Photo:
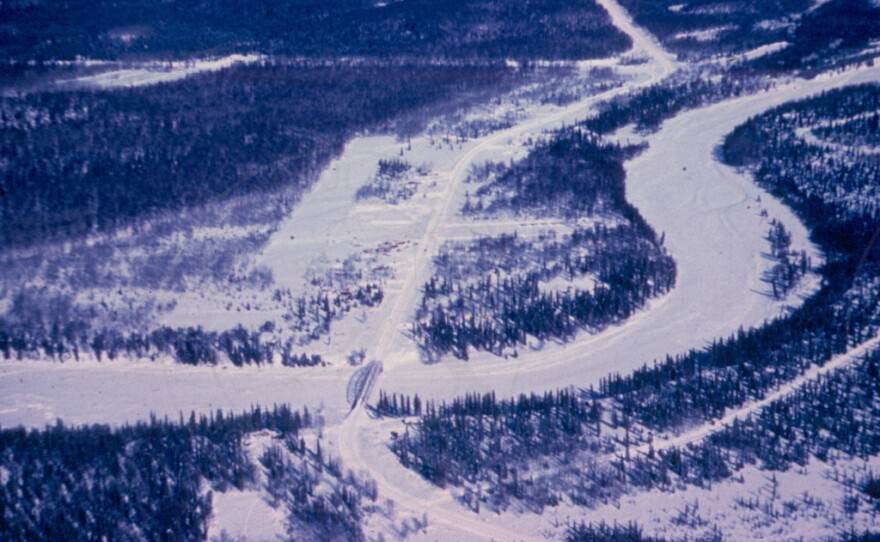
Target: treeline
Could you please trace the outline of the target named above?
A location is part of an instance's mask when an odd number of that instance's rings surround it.
[[[79,361],[82,356],[94,356],[98,361],[113,360],[121,357],[154,360],[159,357],[170,357],[179,363],[193,365],[214,365],[227,360],[236,366],[272,364],[277,360],[285,367],[327,365],[320,355],[297,353],[298,347],[291,339],[285,342],[264,338],[263,332],[271,332],[271,323],[256,331],[250,331],[240,326],[223,332],[207,331],[200,327],[172,328],[165,325],[149,332],[127,332],[104,328],[95,328],[89,320],[75,319],[54,322],[48,326],[33,322],[16,322],[0,317],[0,354],[4,360],[38,358],[62,362]]]
[[[203,490],[204,481],[215,491],[247,488],[256,482],[256,469],[245,453],[243,438],[247,433],[263,430],[276,431],[281,439],[297,442],[298,431],[312,424],[309,411],[295,411],[286,406],[277,406],[270,410],[256,408],[240,415],[218,413],[174,422],[156,419],[116,428],[103,425],[67,427],[60,422],[44,430],[0,429],[0,453],[3,475],[0,481],[0,537],[8,541],[54,540],[85,541],[111,540],[205,540],[212,511],[212,494]]]
[[[587,524],[581,521],[567,526],[565,537],[565,542],[669,542],[665,539],[644,535],[642,530],[636,523],[629,523],[625,525],[614,524],[610,525],[603,521],[596,524],[592,523]],[[713,540],[706,540],[703,542],[717,542]]]
[[[3,2],[0,6],[2,57],[18,61],[87,58],[119,59],[145,57],[178,57],[196,53],[223,53],[247,51],[319,58],[365,56],[388,58],[406,56],[426,58],[575,59],[603,57],[628,50],[631,40],[612,25],[607,13],[591,0],[541,0],[525,3],[512,0],[460,0],[389,2],[380,1],[342,0],[329,3],[304,0],[286,2],[231,0],[184,0],[169,4],[132,0],[90,2]]]
[[[389,396],[384,390],[380,390],[378,399],[375,404],[368,407],[379,416],[392,416],[396,417],[409,416],[420,416],[422,413],[422,401],[416,393],[414,396],[399,395],[393,393]]]
[[[500,65],[434,66],[422,64],[383,64],[360,67],[269,62],[196,75],[179,82],[109,92],[85,91],[44,92],[0,98],[0,248],[111,229],[159,211],[175,211],[240,194],[264,193],[276,199],[281,188],[295,198],[356,131],[381,128],[426,106],[443,104],[469,93],[486,92],[528,77],[526,70],[514,71]]]

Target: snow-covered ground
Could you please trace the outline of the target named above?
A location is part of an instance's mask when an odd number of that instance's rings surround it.
[[[826,126],[826,124],[821,124],[817,126],[798,127],[795,131],[796,135],[802,139],[808,144],[811,145],[840,153],[850,153],[854,151],[861,154],[880,154],[880,148],[870,145],[866,145],[852,146],[825,140],[820,138],[815,134],[814,129],[820,127]],[[830,126],[851,120],[855,120],[859,117],[855,117],[841,121],[837,121],[833,123],[829,123]]]
[[[186,416],[191,412],[209,414],[218,410],[241,412],[255,405],[289,404],[297,409],[307,404],[310,409],[320,408],[328,424],[338,423],[348,410],[345,394],[346,385],[354,369],[346,366],[291,369],[279,366],[237,368],[231,365],[216,367],[190,367],[168,362],[86,361],[64,363],[32,361],[3,363],[0,372],[0,427],[18,426],[43,427],[61,417],[67,424],[85,424],[100,423],[119,424],[148,419],[151,413],[174,420],[182,413]]]
[[[91,86],[103,89],[144,86],[179,80],[197,73],[222,70],[241,63],[255,63],[264,59],[261,55],[248,55],[234,54],[222,58],[161,62],[153,62],[138,64],[134,66],[111,70],[92,75],[58,81],[58,85],[78,85]]]
[[[880,80],[880,69],[847,72],[810,81],[796,81],[775,90],[688,112],[666,123],[658,133],[648,138],[649,150],[627,165],[628,198],[657,230],[665,233],[666,245],[678,263],[679,277],[677,288],[627,323],[597,336],[583,338],[568,345],[546,345],[537,353],[523,353],[516,359],[502,360],[486,355],[474,355],[469,362],[448,362],[427,366],[405,360],[405,354],[390,346],[394,339],[378,341],[387,369],[379,385],[390,391],[407,393],[444,400],[471,391],[495,391],[499,396],[571,386],[590,386],[612,371],[626,373],[666,353],[675,353],[698,347],[719,336],[728,336],[741,326],[756,326],[797,304],[816,287],[815,278],[781,302],[773,300],[760,276],[773,264],[766,257],[766,235],[771,218],[781,221],[792,231],[795,250],[806,250],[815,263],[822,257],[808,239],[808,231],[788,208],[754,185],[749,178],[717,162],[715,152],[724,135],[746,119],[776,105],[859,80]],[[443,491],[430,486],[395,462],[386,448],[375,441],[382,436],[360,410],[348,417],[340,432],[340,453],[348,465],[370,471],[379,483],[380,491],[395,495],[418,508],[433,510],[436,526],[432,536],[452,539],[468,518],[474,523],[471,539],[489,538],[510,539],[510,519],[507,515],[495,522],[496,530],[487,532],[486,518],[464,510]],[[530,528],[517,529],[515,540],[541,535],[533,521]]]
[[[723,26],[719,26],[706,29],[677,33],[671,38],[674,40],[680,40],[691,39],[702,42],[707,42],[716,40],[719,34],[735,29],[734,25],[727,25]]]
[[[366,263],[383,268],[388,277],[382,285],[387,299],[377,308],[353,311],[344,321],[335,323],[329,335],[302,348],[305,353],[323,355],[334,367],[301,370],[276,367],[183,367],[164,362],[91,361],[58,365],[47,362],[10,362],[0,367],[0,388],[11,391],[0,396],[0,426],[23,425],[40,427],[62,415],[67,423],[124,423],[146,418],[151,412],[176,418],[179,412],[209,412],[219,408],[240,410],[254,404],[285,402],[295,405],[325,406],[329,420],[338,419],[349,406],[345,399],[345,386],[354,369],[344,362],[352,351],[365,348],[370,359],[391,359],[375,347],[378,336],[398,346],[416,366],[420,365],[414,345],[398,331],[407,321],[419,287],[430,271],[431,255],[448,237],[516,231],[519,227],[540,229],[560,226],[536,221],[462,224],[456,213],[467,189],[463,182],[472,163],[521,157],[528,153],[528,138],[542,139],[544,130],[584,118],[597,100],[624,92],[628,87],[621,87],[563,108],[551,105],[537,106],[524,113],[526,120],[515,127],[465,142],[427,135],[412,139],[409,145],[386,136],[365,136],[351,140],[339,158],[330,164],[312,190],[304,196],[289,219],[281,224],[255,263],[270,269],[278,287],[306,293],[312,270],[330,269],[354,255],[361,255]],[[416,166],[426,164],[428,173],[413,198],[395,207],[371,200],[355,201],[356,190],[374,176],[378,160],[401,157]],[[163,322],[172,325],[201,325],[210,329],[227,329],[236,321],[253,328],[278,314],[261,309],[259,296],[250,311],[226,310],[208,297],[198,293],[176,295],[177,307]],[[633,84],[644,85],[666,71],[654,65],[626,66]]]
[[[785,41],[781,41],[759,46],[753,49],[733,55],[724,55],[712,60],[706,61],[709,63],[722,64],[742,63],[775,53],[789,47],[790,43]]]
[[[213,513],[213,520],[209,528],[209,538],[218,537],[224,533],[233,539],[246,536],[248,540],[272,542],[283,539],[284,527],[284,511],[272,507],[264,498],[264,492],[255,490],[231,490],[226,492],[214,492],[212,501]]]
[[[634,521],[642,527],[645,535],[664,537],[673,540],[689,537],[693,539],[709,535],[717,528],[723,539],[741,542],[763,541],[782,542],[810,540],[838,540],[841,533],[853,531],[860,533],[880,527],[879,514],[863,504],[857,511],[849,513],[840,505],[854,490],[843,481],[846,476],[858,478],[880,469],[880,458],[863,459],[840,456],[826,463],[815,459],[802,467],[796,465],[784,472],[768,472],[754,466],[747,466],[729,479],[704,488],[692,486],[672,492],[657,490],[623,497],[617,502],[589,511],[565,504],[546,514],[563,525],[567,520],[626,525]],[[543,523],[550,524],[549,518],[543,518]]]
[[[613,370],[625,373],[662,356],[701,347],[715,338],[728,336],[741,327],[757,326],[799,303],[816,285],[814,277],[806,280],[804,286],[781,301],[774,300],[761,277],[774,263],[765,256],[768,246],[765,238],[772,218],[782,222],[793,234],[793,250],[805,249],[816,264],[822,257],[808,239],[807,230],[791,210],[752,183],[750,178],[718,162],[714,156],[723,136],[749,117],[781,103],[850,83],[880,79],[880,70],[873,68],[807,81],[799,80],[772,91],[732,100],[680,115],[664,124],[660,131],[648,138],[649,150],[627,164],[627,197],[657,231],[665,234],[665,243],[678,265],[677,288],[625,323],[596,336],[588,336],[567,344],[548,344],[538,353],[521,352],[519,358],[504,360],[480,353],[467,362],[448,362],[429,366],[407,363],[385,373],[381,386],[388,390],[444,400],[467,392],[495,390],[500,396],[554,389],[571,385],[590,386]]]
[[[286,403],[320,408],[327,425],[325,434],[348,468],[365,471],[377,480],[380,496],[413,513],[428,513],[429,528],[411,540],[543,539],[545,529],[556,533],[566,516],[581,520],[583,510],[561,507],[546,517],[475,515],[452,500],[451,496],[401,466],[387,448],[388,423],[371,419],[362,406],[350,412],[345,387],[356,368],[338,362],[354,349],[364,348],[368,360],[379,359],[385,367],[374,388],[444,400],[471,391],[495,391],[500,396],[572,386],[590,386],[612,371],[625,373],[666,354],[686,351],[742,327],[756,326],[797,304],[816,287],[809,281],[783,301],[774,301],[761,277],[774,263],[766,257],[769,219],[780,220],[792,234],[792,250],[806,249],[815,263],[821,260],[803,225],[787,207],[754,185],[748,177],[719,163],[714,155],[722,137],[744,120],[773,106],[847,84],[880,80],[880,68],[863,68],[796,81],[764,93],[739,98],[679,115],[648,138],[649,150],[627,164],[627,197],[664,239],[679,268],[677,288],[628,321],[597,336],[583,335],[568,344],[550,344],[507,361],[482,353],[465,362],[450,360],[424,366],[413,342],[403,333],[418,301],[419,287],[430,272],[431,258],[445,240],[488,230],[494,233],[530,227],[529,223],[465,223],[457,213],[468,185],[464,182],[471,164],[522,157],[528,140],[542,137],[542,131],[584,119],[598,100],[657,81],[676,69],[676,63],[611,0],[601,0],[617,26],[632,36],[636,50],[652,58],[647,64],[626,67],[634,76],[627,85],[564,107],[531,107],[517,125],[476,139],[444,142],[426,134],[405,144],[388,137],[360,137],[350,142],[271,240],[258,262],[270,268],[278,285],[296,291],[307,287],[310,268],[334,266],[354,254],[377,254],[389,271],[383,305],[346,318],[314,349],[337,363],[328,368],[186,367],[163,362],[13,362],[0,364],[0,424],[40,427],[62,416],[67,423],[122,423],[147,418],[151,412],[175,418],[180,412],[247,409],[252,404]],[[762,473],[746,469],[742,486],[730,481],[712,498],[695,489],[674,496],[650,493],[591,515],[594,519],[651,521],[651,516],[675,516],[674,511],[700,499],[699,515],[712,514],[705,501],[714,499],[711,510],[731,510],[734,497],[760,487]],[[427,164],[428,173],[411,200],[396,206],[354,199],[355,191],[373,176],[379,158],[403,157],[415,166]],[[278,531],[277,517],[252,494],[232,493],[216,497],[216,529],[258,537]],[[120,86],[161,80],[131,73],[90,83]],[[803,475],[816,484],[828,466],[812,464]],[[774,539],[769,528],[754,535]],[[793,485],[806,481],[792,474]]]

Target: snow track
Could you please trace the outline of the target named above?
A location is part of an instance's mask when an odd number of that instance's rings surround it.
[[[480,515],[471,512],[455,501],[448,492],[432,485],[401,465],[385,445],[388,431],[375,420],[371,420],[363,405],[358,405],[345,420],[338,435],[338,446],[341,459],[346,468],[368,473],[376,482],[381,498],[394,500],[398,508],[417,515],[427,514],[429,529],[441,540],[492,540],[509,542],[539,540],[543,538],[515,531],[499,524],[497,515]],[[433,529],[438,525],[443,527],[439,532]]]
[[[147,86],[179,80],[198,73],[223,70],[237,64],[252,64],[264,59],[259,55],[248,55],[234,54],[222,58],[191,61],[163,62],[152,62],[130,68],[125,68],[107,71],[94,75],[79,77],[74,79],[57,81],[58,86],[84,86],[108,89]]]
[[[794,393],[807,383],[836,370],[848,366],[875,349],[880,343],[880,337],[876,337],[857,346],[842,354],[835,356],[827,363],[821,366],[815,366],[762,399],[731,410],[720,419],[685,432],[672,438],[657,440],[649,444],[642,445],[634,450],[639,453],[647,454],[652,447],[655,452],[675,447],[682,447],[702,440],[729,427],[736,419],[743,420],[758,412],[769,405]]]

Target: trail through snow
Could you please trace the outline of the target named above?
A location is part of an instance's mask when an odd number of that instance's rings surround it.
[[[743,420],[772,403],[791,395],[807,383],[836,370],[847,366],[855,362],[861,357],[873,351],[880,343],[880,335],[857,346],[842,354],[836,356],[823,366],[815,366],[762,399],[731,410],[720,419],[714,421],[710,424],[705,424],[671,438],[642,445],[634,449],[638,453],[646,454],[652,449],[658,451],[676,447],[682,447],[699,441],[730,426],[736,419]]]
[[[264,57],[252,54],[246,55],[234,54],[221,58],[190,61],[153,62],[137,64],[133,67],[111,70],[92,75],[79,77],[74,79],[62,80],[55,82],[61,86],[80,85],[106,89],[147,86],[162,83],[176,81],[198,73],[223,70],[237,64],[249,64],[261,61]]]

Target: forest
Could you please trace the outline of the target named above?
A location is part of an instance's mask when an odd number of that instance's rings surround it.
[[[314,0],[294,0],[285,2],[232,0],[184,0],[173,2],[146,2],[142,0],[76,0],[68,2],[10,0],[0,4],[0,50],[4,59],[22,61],[72,60],[77,57],[108,59],[179,58],[194,54],[221,54],[250,51],[267,54],[324,58],[367,56],[375,58],[492,59],[578,59],[604,57],[627,50],[630,39],[612,25],[609,17],[593,0],[538,0],[533,2],[462,0],[388,2],[353,0],[318,2]]]
[[[507,88],[527,78],[525,71],[516,72],[499,65],[437,66],[404,64],[361,67],[342,67],[280,63],[244,66],[193,76],[184,81],[109,92],[82,90],[0,97],[0,248],[109,230],[162,211],[182,212],[186,208],[239,195],[260,193],[271,199],[297,198],[329,160],[341,151],[343,143],[357,131],[389,129],[394,119],[402,119],[417,109],[449,102],[458,96]]]
[[[620,215],[625,219],[639,222],[640,227],[647,227],[634,208],[625,201],[623,161],[641,150],[636,147],[623,147],[608,143],[578,130],[569,128],[555,132],[547,143],[539,143],[526,157],[507,168],[496,168],[483,174],[491,174],[491,178],[471,175],[469,182],[478,185],[461,210],[466,216],[484,217],[502,214],[558,217],[567,219],[602,214]]]
[[[866,45],[880,37],[880,9],[875,2],[868,0],[832,0],[818,6],[802,16],[786,38],[790,45],[782,50],[766,56],[758,58],[747,64],[749,69],[764,71],[802,70],[808,72],[842,66],[842,64],[866,61],[872,61],[874,54],[862,52]]]
[[[861,422],[880,416],[880,350],[869,350],[851,363],[809,381],[750,416],[720,429],[691,445],[653,450],[653,435],[677,433],[718,419],[732,408],[760,400],[813,367],[821,367],[838,355],[876,336],[880,322],[880,276],[874,232],[880,231],[876,209],[877,156],[860,148],[811,142],[805,131],[822,126],[822,138],[838,142],[837,129],[852,138],[853,126],[871,127],[870,122],[853,124],[849,119],[870,118],[880,98],[880,85],[867,85],[828,92],[811,99],[778,107],[737,127],[727,138],[721,151],[726,162],[747,168],[759,184],[783,199],[807,222],[826,256],[821,290],[797,309],[756,329],[746,330],[683,355],[669,356],[629,375],[610,374],[596,389],[565,390],[507,399],[490,395],[462,397],[439,405],[383,392],[374,408],[379,415],[406,417],[403,432],[392,435],[391,447],[402,463],[437,485],[459,487],[459,501],[472,508],[540,510],[564,500],[592,508],[608,503],[633,489],[703,487],[730,478],[749,464],[767,471],[784,471],[815,458],[823,462],[838,457],[869,458],[880,453],[876,424]],[[840,478],[847,495],[843,514],[864,510],[880,514],[875,478],[869,474],[861,479]],[[743,502],[741,506],[753,506],[777,515],[792,510],[782,502]],[[773,227],[767,235],[776,251],[787,245],[784,227]],[[591,536],[609,527],[577,526],[570,531],[573,540]],[[871,534],[845,533],[844,540],[871,540]],[[639,533],[611,532],[638,541]]]
[[[631,523],[623,525],[600,522],[596,524],[590,523],[579,522],[568,524],[566,532],[565,542],[686,542],[644,535],[641,528],[637,524]],[[700,542],[721,542],[722,538],[720,536],[713,538],[701,538]]]
[[[320,355],[303,353],[301,348],[292,338],[282,342],[263,335],[273,330],[272,322],[265,323],[258,331],[250,331],[241,326],[221,332],[203,330],[202,326],[176,328],[161,326],[148,332],[122,331],[97,327],[88,319],[55,320],[49,328],[42,325],[0,318],[0,354],[4,360],[45,359],[60,362],[79,362],[82,355],[101,361],[113,361],[121,358],[154,360],[165,356],[179,363],[193,365],[215,365],[226,361],[236,366],[280,363],[287,367],[327,365]]]
[[[237,414],[219,412],[174,421],[155,419],[115,428],[103,425],[69,427],[59,422],[43,430],[0,429],[0,454],[3,474],[0,486],[0,531],[9,542],[40,540],[96,541],[111,540],[205,541],[214,493],[247,489],[262,483],[288,518],[290,541],[307,535],[316,540],[364,540],[360,522],[363,513],[362,500],[377,499],[373,483],[342,472],[337,459],[322,454],[319,440],[315,448],[307,446],[301,433],[315,424],[307,409],[301,412],[284,405]],[[246,448],[251,435],[257,433],[271,434],[276,444],[264,450],[258,465],[250,461]]]
[[[412,335],[422,341],[427,355],[450,353],[467,360],[469,348],[488,351],[498,355],[512,354],[531,337],[541,340],[556,339],[569,340],[580,330],[595,332],[625,320],[652,298],[669,291],[675,284],[675,265],[656,240],[631,226],[599,227],[578,230],[557,240],[543,236],[531,240],[512,235],[479,238],[469,243],[452,243],[445,246],[435,259],[435,274],[424,286],[422,304],[417,313]]]
[[[448,353],[467,360],[469,348],[491,352],[497,355],[516,355],[516,348],[527,343],[528,338],[568,340],[581,330],[598,331],[626,319],[650,300],[669,291],[675,285],[675,263],[662,246],[662,241],[625,197],[622,161],[637,150],[603,143],[572,128],[555,133],[549,142],[537,145],[525,158],[509,166],[491,163],[474,168],[468,181],[478,186],[463,205],[462,214],[481,218],[508,215],[555,217],[565,220],[588,217],[613,221],[609,227],[604,221],[590,227],[575,227],[570,234],[543,233],[535,237],[507,234],[445,244],[434,260],[434,276],[423,286],[423,296],[412,331],[429,359]]]

